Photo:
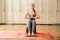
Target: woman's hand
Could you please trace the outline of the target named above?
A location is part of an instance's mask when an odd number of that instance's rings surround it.
[[[35,20],[35,17],[28,17],[30,18],[34,18]]]

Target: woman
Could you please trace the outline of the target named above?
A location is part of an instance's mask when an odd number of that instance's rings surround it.
[[[25,16],[25,19],[28,19],[27,28],[28,29],[27,32],[28,30],[27,35],[30,36],[30,35],[35,36],[36,34],[36,23],[35,19],[39,19],[40,18],[38,14],[37,16],[35,9],[35,5],[33,4],[31,4],[31,6],[29,10]]]

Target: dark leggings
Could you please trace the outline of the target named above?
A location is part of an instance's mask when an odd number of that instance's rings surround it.
[[[32,31],[35,35],[36,33],[36,21],[34,20],[29,20],[27,26],[26,32],[28,33],[28,32],[32,33]]]

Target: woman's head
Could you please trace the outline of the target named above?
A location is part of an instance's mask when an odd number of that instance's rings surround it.
[[[30,7],[33,8],[35,7],[35,4],[31,4]]]
[[[30,8],[28,9],[32,12],[35,12],[35,4],[30,4]]]

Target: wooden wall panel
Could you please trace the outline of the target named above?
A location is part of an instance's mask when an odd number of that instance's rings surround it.
[[[60,18],[59,20],[60,14],[60,0],[0,0],[0,23],[11,23],[9,24],[14,23],[22,23],[26,24],[26,21],[28,20],[24,19],[24,17],[27,12],[27,10],[30,6],[30,4],[35,3],[35,4],[36,8],[35,6],[36,12],[37,13],[40,15],[40,19],[38,19],[36,20],[37,24],[49,24],[60,23]]]
[[[4,9],[4,0],[0,0],[0,23],[5,23],[5,19],[4,16],[5,18]]]
[[[50,0],[49,9],[48,18],[49,16],[49,23],[52,24],[56,23],[56,16],[57,4],[57,0]]]
[[[2,0],[0,0],[0,24],[1,22],[1,14],[2,12],[1,13],[2,9],[1,11],[2,5]]]
[[[12,0],[5,0],[5,19],[7,24],[9,24],[13,23],[12,11]]]
[[[13,23],[19,23],[20,21],[19,10],[19,0],[13,0],[13,6],[12,4],[13,8],[12,7],[13,10],[12,12],[13,16]]]
[[[41,6],[42,10],[42,14],[41,12],[42,16],[42,24],[48,24],[49,20],[48,21],[48,16],[49,4],[49,0],[42,0],[42,8]]]
[[[60,25],[60,0],[57,0],[57,5],[58,3],[57,8],[56,19],[56,23],[59,23]]]

